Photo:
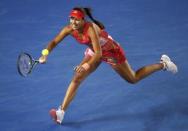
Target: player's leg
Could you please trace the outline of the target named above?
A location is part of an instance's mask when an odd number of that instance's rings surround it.
[[[66,94],[62,103],[62,104],[58,110],[52,109],[51,108],[50,114],[55,121],[60,124],[62,123],[64,117],[65,111],[68,107],[71,102],[76,94],[76,92],[79,86],[84,79],[90,74],[97,69],[98,65],[99,66],[101,62],[100,60],[98,63],[97,61],[94,65],[93,64],[89,70],[82,72],[75,72],[72,80],[70,83],[66,92]],[[90,60],[91,58],[91,56],[88,56],[84,58],[80,65],[81,65],[86,62]]]
[[[90,74],[97,69],[98,66],[100,65],[101,61],[98,62],[93,65],[92,66],[89,70],[85,72],[83,72],[77,73],[76,71],[71,82],[69,86],[68,87],[64,100],[62,104],[61,109],[65,111],[70,103],[74,97],[79,86],[84,79]],[[90,60],[91,57],[87,57],[80,63],[84,63]]]
[[[150,75],[155,72],[160,70],[163,69],[164,65],[163,63],[159,63],[146,66],[143,67],[136,71],[136,72],[132,69],[127,60],[124,63],[115,65],[112,65],[112,68],[124,79],[130,83],[134,84],[135,83],[144,78]]]
[[[132,69],[127,60],[123,63],[122,64],[112,65],[112,67],[122,78],[126,80],[130,83],[134,83],[133,84],[148,76],[157,71],[162,70],[160,69],[166,70],[174,74],[178,72],[177,66],[175,65],[167,55],[162,55],[161,60],[159,63],[146,66],[143,67],[136,71],[136,72]]]

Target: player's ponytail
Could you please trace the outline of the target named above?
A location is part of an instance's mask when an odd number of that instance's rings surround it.
[[[85,14],[86,15],[97,25],[102,29],[105,29],[105,26],[99,21],[93,18],[91,11],[91,8],[85,7],[76,7],[72,9],[74,10],[78,10],[84,12]]]
[[[102,29],[105,29],[104,25],[99,21],[93,18],[91,11],[91,9],[89,8],[83,8],[87,16],[96,24]]]

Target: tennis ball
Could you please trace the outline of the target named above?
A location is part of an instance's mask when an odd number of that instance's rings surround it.
[[[50,54],[49,53],[48,49],[43,49],[42,51],[42,55],[46,56],[46,55]]]

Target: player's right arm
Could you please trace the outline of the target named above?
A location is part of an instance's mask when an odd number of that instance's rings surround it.
[[[51,41],[49,43],[46,48],[48,51],[47,55],[43,55],[39,58],[39,62],[41,63],[45,63],[47,59],[48,53],[50,53],[53,49],[54,48],[59,44],[57,43],[60,43],[65,37],[71,33],[72,29],[67,26],[65,26],[55,38]]]
[[[62,41],[66,36],[70,34],[72,30],[70,30],[72,29],[67,26],[65,26],[60,32],[53,40],[49,42],[48,46],[46,48],[50,53],[52,51],[55,46],[56,48],[56,45]]]

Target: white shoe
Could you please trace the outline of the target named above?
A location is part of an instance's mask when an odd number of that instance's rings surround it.
[[[55,121],[60,124],[61,124],[64,118],[64,116],[65,112],[63,110],[59,109],[56,111],[57,120]]]
[[[166,70],[173,73],[174,74],[178,72],[178,68],[177,67],[171,60],[168,56],[164,54],[164,55],[161,56],[160,64],[161,63],[165,64],[164,65],[164,70]]]
[[[63,120],[65,112],[63,110],[62,111],[60,107],[58,110],[57,110],[53,108],[53,109],[50,110],[49,113],[52,118],[56,123],[61,124]]]

